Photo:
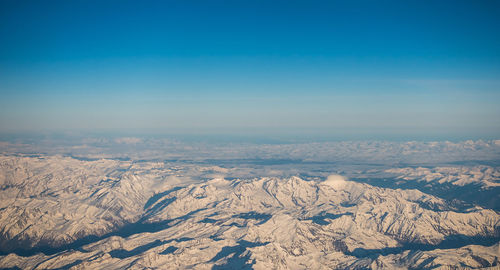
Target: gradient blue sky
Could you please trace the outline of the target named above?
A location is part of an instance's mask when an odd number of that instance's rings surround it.
[[[24,1],[6,0],[0,3],[0,132],[32,132],[56,130],[145,130],[153,132],[220,133],[300,133],[328,135],[343,134],[434,134],[500,137],[500,59],[500,1],[89,1]]]

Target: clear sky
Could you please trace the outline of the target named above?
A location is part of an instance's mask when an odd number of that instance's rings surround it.
[[[440,134],[500,137],[500,1],[170,1],[27,1],[5,0],[0,2],[0,132],[32,132],[54,130],[145,130],[156,132],[217,133],[300,133],[330,135],[341,134]]]

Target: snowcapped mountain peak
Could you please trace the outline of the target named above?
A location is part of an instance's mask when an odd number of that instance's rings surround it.
[[[218,176],[195,181],[182,176],[180,168],[154,164],[134,164],[103,160],[82,161],[60,157],[52,157],[45,159],[20,157],[6,160],[2,164],[3,188],[0,193],[3,199],[0,211],[0,249],[8,256],[0,256],[0,266],[5,267],[38,268],[68,268],[78,265],[85,268],[161,267],[167,265],[177,268],[214,268],[221,267],[238,268],[252,264],[254,268],[320,268],[344,269],[397,267],[414,266],[416,255],[406,252],[416,246],[424,250],[452,247],[460,249],[467,244],[499,239],[500,214],[477,206],[460,211],[451,206],[447,201],[414,189],[389,189],[346,180],[342,175],[331,175],[324,179],[307,180],[296,176],[286,177],[263,177],[226,179]],[[485,265],[495,264],[492,248],[481,250],[475,249],[471,254]],[[440,251],[445,256],[451,256],[451,252]],[[58,167],[59,160],[68,164]]]

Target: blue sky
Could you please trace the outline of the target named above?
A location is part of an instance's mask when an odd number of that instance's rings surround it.
[[[16,1],[7,0],[0,2],[0,132],[34,132],[56,130],[142,130],[154,132],[291,134],[318,134],[326,136],[339,134],[432,135],[495,137],[500,133],[500,5],[497,1]]]

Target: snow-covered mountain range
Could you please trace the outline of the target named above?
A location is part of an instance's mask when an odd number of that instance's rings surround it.
[[[383,188],[349,180],[336,174],[321,178],[303,179],[297,176],[275,177],[231,178],[231,169],[212,165],[186,164],[182,166],[168,162],[107,159],[87,160],[58,155],[2,155],[0,161],[0,267],[27,269],[174,269],[178,268],[215,269],[237,269],[241,268],[268,269],[372,269],[469,267],[474,268],[499,265],[500,215],[497,211],[461,201],[452,202],[414,189]],[[422,169],[402,169],[387,172],[416,178],[415,172]],[[478,167],[478,171],[489,177],[496,177],[497,169]]]

